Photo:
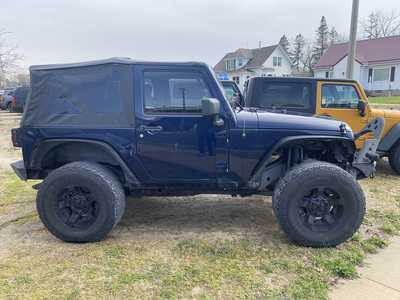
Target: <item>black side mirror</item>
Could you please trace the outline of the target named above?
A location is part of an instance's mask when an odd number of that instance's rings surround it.
[[[365,115],[366,107],[366,103],[363,101],[361,99],[358,103],[357,107],[359,112],[362,117],[366,116]]]
[[[202,115],[205,116],[209,116],[214,118],[213,122],[215,126],[220,127],[224,125],[224,123],[223,119],[219,118],[220,106],[220,101],[214,98],[203,98],[202,101]]]

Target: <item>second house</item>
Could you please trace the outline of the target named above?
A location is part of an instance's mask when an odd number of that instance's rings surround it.
[[[235,81],[242,90],[245,81],[249,78],[255,76],[289,76],[291,73],[291,62],[289,57],[285,50],[279,45],[273,45],[273,46],[254,48],[256,49],[250,49],[240,48],[233,52],[226,54],[216,65],[214,69],[220,79]]]

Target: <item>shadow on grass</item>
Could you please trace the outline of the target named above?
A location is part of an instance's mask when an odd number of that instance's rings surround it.
[[[125,214],[119,226],[121,231],[136,231],[149,237],[157,231],[162,235],[165,234],[166,238],[170,235],[184,235],[187,233],[198,235],[208,234],[213,235],[237,235],[260,239],[279,239],[280,243],[286,239],[279,229],[275,216],[272,210],[270,198],[266,197],[233,198],[225,196],[202,195],[194,197],[155,198],[151,197],[137,198],[128,198]]]

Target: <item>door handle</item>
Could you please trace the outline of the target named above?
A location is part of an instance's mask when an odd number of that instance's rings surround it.
[[[153,135],[157,133],[162,131],[163,129],[163,127],[161,126],[145,126],[143,125],[139,127],[139,131],[142,133],[144,132],[150,135]]]

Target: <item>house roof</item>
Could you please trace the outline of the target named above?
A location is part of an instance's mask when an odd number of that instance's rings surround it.
[[[225,60],[231,58],[249,58],[248,63],[242,67],[242,69],[251,68],[256,68],[262,65],[271,55],[278,46],[277,44],[272,46],[264,47],[252,49],[247,49],[241,48],[233,52],[227,54],[215,65],[214,70],[217,72],[222,72],[226,71],[225,66]]]
[[[356,52],[356,60],[361,64],[370,64],[387,62],[400,60],[400,35],[398,36],[394,36],[375,39],[357,41]],[[335,65],[348,55],[348,42],[331,45],[314,68],[317,69],[329,68]]]

